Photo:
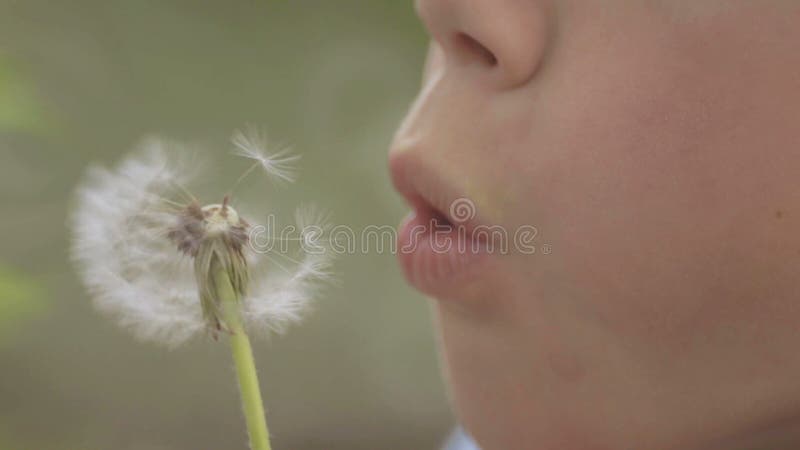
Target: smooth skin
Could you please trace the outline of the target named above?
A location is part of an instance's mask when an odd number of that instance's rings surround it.
[[[475,203],[489,223],[512,230],[524,224],[538,228],[537,242],[550,245],[551,253],[499,255],[471,284],[436,297],[435,306],[446,374],[457,416],[484,450],[753,449],[800,449],[800,2],[783,0],[419,0],[415,6],[433,41],[420,95],[397,133],[390,159],[415,158]]]

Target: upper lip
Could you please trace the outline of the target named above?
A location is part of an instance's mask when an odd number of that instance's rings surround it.
[[[460,195],[453,186],[447,184],[436,170],[416,156],[416,152],[406,150],[401,152],[394,153],[390,156],[389,163],[392,182],[397,192],[401,194],[415,212],[430,215],[432,219],[445,219],[449,224],[463,227],[468,231],[472,230],[480,221],[477,212],[466,220],[462,218],[453,217],[452,207],[456,201],[469,201],[472,206],[473,202],[463,195]]]

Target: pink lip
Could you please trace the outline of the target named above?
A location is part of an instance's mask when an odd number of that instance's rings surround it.
[[[423,168],[419,163],[406,155],[393,155],[390,163],[393,181],[397,190],[403,195],[413,210],[402,222],[398,231],[397,253],[400,264],[409,283],[422,292],[439,298],[458,296],[458,292],[477,278],[481,268],[490,256],[485,242],[481,239],[473,239],[477,213],[464,220],[453,218],[451,208],[453,202],[469,202],[464,198],[451,194],[448,188],[440,183],[441,178]]]

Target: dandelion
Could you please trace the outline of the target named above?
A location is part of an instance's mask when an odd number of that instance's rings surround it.
[[[73,219],[73,257],[98,309],[116,318],[122,326],[144,340],[159,342],[174,347],[205,331],[213,338],[228,337],[233,353],[252,450],[269,449],[269,439],[247,331],[282,332],[291,324],[301,320],[321,282],[330,279],[331,254],[320,242],[320,230],[326,230],[325,216],[308,209],[298,210],[301,254],[292,256],[254,251],[250,241],[251,224],[234,209],[229,195],[222,196],[221,202],[203,205],[186,189],[194,179],[186,152],[176,145],[151,137],[114,169],[91,167],[79,189]],[[269,176],[291,182],[294,173],[289,164],[298,158],[284,153],[268,155],[260,134],[236,132],[232,139],[237,154],[256,160]]]

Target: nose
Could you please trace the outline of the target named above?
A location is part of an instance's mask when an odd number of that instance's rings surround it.
[[[416,0],[416,6],[418,14],[434,40],[442,47],[448,69],[455,70],[463,69],[473,74],[477,74],[502,88],[516,87],[527,82],[536,72],[545,54],[551,32],[548,17],[551,11],[550,0]]]

